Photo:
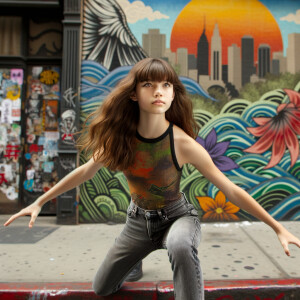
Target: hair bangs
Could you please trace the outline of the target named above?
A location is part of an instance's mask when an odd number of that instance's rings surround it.
[[[169,66],[165,61],[158,59],[149,59],[136,73],[136,81],[138,82],[149,81],[147,80],[156,81],[167,81],[171,83],[175,83],[177,75],[176,74],[172,67]]]

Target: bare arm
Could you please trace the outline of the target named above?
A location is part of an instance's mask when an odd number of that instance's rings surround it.
[[[269,225],[276,233],[287,255],[290,255],[288,244],[292,243],[300,247],[300,240],[294,236],[289,232],[277,221],[258,203],[244,190],[233,183],[216,167],[208,153],[201,145],[191,138],[187,137],[180,147],[181,157],[184,157],[184,163],[191,163],[210,181],[223,192],[230,201],[239,207],[247,211],[255,217]]]
[[[95,162],[92,157],[88,162],[75,169],[61,180],[54,186],[49,190],[37,199],[35,202],[23,209],[19,212],[11,217],[3,226],[7,226],[16,219],[22,216],[31,215],[31,219],[29,223],[29,227],[32,227],[37,217],[40,212],[42,207],[45,203],[58,196],[78,186],[87,180],[91,179],[102,166],[100,163]]]

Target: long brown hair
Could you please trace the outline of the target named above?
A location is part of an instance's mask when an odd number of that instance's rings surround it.
[[[181,128],[190,136],[194,138],[197,136],[199,128],[193,117],[192,103],[187,95],[184,87],[173,68],[164,60],[153,58],[146,58],[135,64],[127,76],[121,80],[114,90],[110,93],[102,104],[96,111],[89,115],[85,122],[83,129],[77,143],[79,149],[93,155],[95,160],[101,162],[105,166],[112,170],[125,170],[133,163],[134,157],[134,144],[139,118],[139,111],[138,102],[131,100],[131,96],[135,93],[137,83],[148,80],[157,81],[167,81],[173,84],[175,96],[171,106],[166,113],[166,119]]]

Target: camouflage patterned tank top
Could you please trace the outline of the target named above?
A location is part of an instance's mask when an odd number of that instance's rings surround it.
[[[159,137],[152,139],[143,138],[137,131],[136,136],[135,157],[134,162],[124,173],[128,182],[132,200],[138,206],[142,208],[151,210],[161,208],[169,204],[170,202],[178,200],[181,196],[180,191],[180,182],[182,169],[177,162],[174,147],[173,126],[170,122],[168,129]]]

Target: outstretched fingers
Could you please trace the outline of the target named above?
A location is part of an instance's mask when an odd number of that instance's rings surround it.
[[[4,224],[4,226],[7,226],[13,222],[13,221],[22,216],[30,215],[31,217],[29,224],[30,229],[33,225],[38,215],[39,211],[40,210],[34,209],[31,207],[29,208],[27,208],[23,209],[19,212],[11,216]]]
[[[290,256],[290,252],[288,247],[288,243],[283,243],[282,245],[284,249],[286,255],[289,256]]]
[[[290,256],[289,245],[289,244],[293,244],[299,247],[300,249],[300,240],[294,236],[292,234],[292,238],[291,238],[288,240],[283,241],[282,244],[283,247],[286,254],[286,255]]]
[[[29,224],[29,227],[32,228],[34,224],[37,217],[37,214],[32,214]]]
[[[21,213],[23,212],[21,210],[20,212],[15,214],[8,219],[4,224],[4,226],[8,226],[10,224],[15,220],[21,216],[26,215]]]

